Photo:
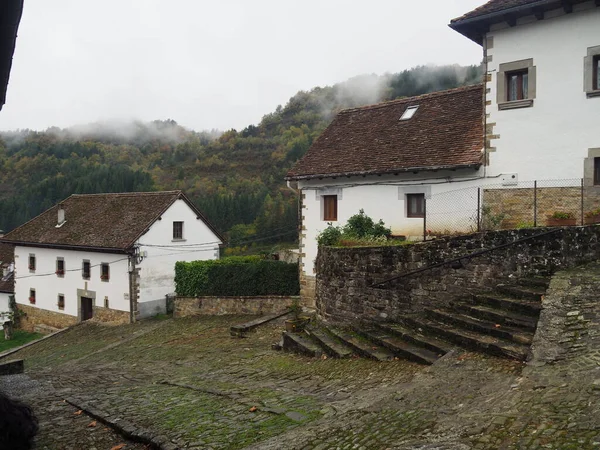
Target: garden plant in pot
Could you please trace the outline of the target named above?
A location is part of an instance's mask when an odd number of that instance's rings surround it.
[[[598,208],[593,210],[589,211],[585,214],[585,224],[595,224],[600,223],[600,208]]]
[[[570,212],[559,211],[555,211],[551,216],[548,216],[547,222],[547,226],[572,226],[576,225],[577,220],[574,213]]]
[[[303,331],[306,326],[310,321],[310,317],[302,316],[303,309],[298,298],[294,298],[291,305],[290,305],[289,309],[292,314],[292,318],[285,321],[286,332],[299,332]]]

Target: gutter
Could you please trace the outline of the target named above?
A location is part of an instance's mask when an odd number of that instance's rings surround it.
[[[384,175],[413,172],[430,172],[442,170],[474,169],[481,168],[482,162],[474,164],[467,164],[461,165],[417,167],[397,169],[392,169],[385,171],[380,171],[376,170],[370,171],[348,172],[303,175],[295,176],[289,176],[284,179],[288,182],[288,187],[290,187],[290,182],[303,180],[307,180],[321,178],[331,178],[357,176],[378,175]]]
[[[548,4],[555,3],[561,4],[556,0],[539,0],[539,1],[502,10],[478,16],[471,18],[460,20],[449,24],[450,28],[456,29],[459,26],[467,25],[478,22],[483,21],[497,17],[502,16],[513,13],[523,11]]]
[[[106,253],[127,254],[131,253],[129,249],[117,248],[112,248],[89,246],[80,246],[64,244],[50,244],[30,242],[20,241],[16,241],[0,239],[0,243],[9,244],[15,246],[33,247],[44,248],[58,249],[78,251],[85,251]]]

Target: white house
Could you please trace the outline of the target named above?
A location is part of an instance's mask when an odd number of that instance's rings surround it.
[[[14,249],[12,245],[4,244],[0,244],[0,323],[4,322],[2,314],[10,312],[9,305],[10,296],[14,295]]]
[[[1,241],[15,245],[15,298],[19,309],[25,312],[25,328],[41,324],[58,328],[96,317],[98,320],[124,323],[166,312],[166,295],[174,293],[174,266],[177,261],[187,261],[217,259],[223,239],[219,233],[181,191],[83,195],[74,195],[6,235]]]
[[[393,233],[411,238],[423,236],[429,226],[424,222],[425,210],[437,215],[438,227],[451,231],[468,231],[469,221],[460,215],[480,210],[478,187],[496,185],[510,189],[526,181],[556,179],[584,179],[587,186],[600,185],[600,131],[596,124],[600,114],[600,1],[516,0],[492,0],[481,7],[451,22],[450,26],[482,46],[486,69],[485,84],[400,100],[341,112],[286,177],[289,186],[301,193],[301,282],[303,298],[309,306],[314,298],[314,263],[317,253],[316,236],[331,222],[342,225],[362,208],[374,220],[383,219]]]

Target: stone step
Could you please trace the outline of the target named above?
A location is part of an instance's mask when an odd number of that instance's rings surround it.
[[[406,325],[430,334],[441,337],[464,347],[479,351],[483,351],[495,355],[502,356],[522,361],[526,359],[529,350],[529,346],[503,340],[499,338],[474,332],[431,320],[426,318],[413,316],[406,316],[401,319]]]
[[[494,323],[508,326],[521,328],[535,333],[537,326],[538,318],[534,316],[520,314],[512,311],[498,309],[481,305],[476,305],[460,304],[453,306],[458,310],[472,317],[494,322]]]
[[[379,328],[371,328],[369,329],[361,328],[356,330],[359,334],[377,344],[386,348],[394,353],[394,354],[418,363],[431,365],[444,354],[439,354],[407,342],[395,335],[387,332]]]
[[[243,337],[244,334],[262,325],[277,319],[286,315],[291,312],[287,310],[275,314],[265,315],[251,321],[241,324],[235,325],[230,327],[230,334],[235,337]]]
[[[541,310],[541,302],[519,299],[517,299],[499,294],[475,294],[472,299],[477,304],[498,309],[511,311],[538,318]]]
[[[283,350],[303,354],[312,357],[319,357],[323,354],[323,349],[307,335],[303,333],[297,333],[283,332]]]
[[[426,316],[433,320],[445,323],[479,333],[485,334],[521,344],[530,345],[533,339],[533,333],[519,329],[506,326],[492,322],[470,317],[456,312],[439,309],[426,309]]]
[[[522,286],[535,287],[542,288],[545,290],[548,288],[551,280],[549,277],[537,276],[532,276],[530,277],[520,278],[517,283]]]
[[[329,332],[335,337],[354,350],[358,354],[361,356],[379,361],[389,361],[394,359],[394,354],[383,346],[377,345],[371,342],[351,331],[330,327],[332,328],[328,328]]]
[[[546,288],[540,287],[501,284],[497,286],[496,290],[500,293],[513,298],[541,302],[541,297],[546,293]]]
[[[450,343],[446,341],[440,340],[430,336],[427,336],[412,328],[409,328],[397,323],[378,323],[377,326],[381,329],[389,333],[391,333],[401,338],[405,341],[413,344],[419,347],[422,347],[435,353],[443,355],[449,352],[454,346]]]
[[[332,336],[326,331],[322,329],[314,327],[307,327],[306,333],[319,343],[320,345],[329,356],[342,359],[351,357],[353,354],[353,350],[349,347],[345,345]]]

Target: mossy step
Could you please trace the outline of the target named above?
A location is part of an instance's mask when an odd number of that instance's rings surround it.
[[[346,345],[353,349],[356,353],[364,357],[373,359],[379,361],[389,361],[394,359],[395,355],[384,347],[369,341],[362,337],[351,331],[331,327],[327,329],[334,337],[342,341]]]
[[[532,301],[541,301],[542,296],[544,295],[547,289],[543,287],[501,284],[496,287],[497,291],[501,293],[510,297]]]
[[[386,332],[394,334],[406,341],[420,347],[425,348],[437,354],[446,354],[454,347],[451,343],[425,335],[417,330],[412,328],[406,327],[397,323],[380,323],[376,325]]]
[[[499,356],[502,356],[522,361],[526,359],[530,346],[508,341],[495,337],[467,330],[421,317],[415,316],[406,316],[401,319],[406,325],[434,335],[439,336],[456,343],[461,346]]]
[[[508,326],[522,328],[534,332],[537,327],[538,317],[529,315],[519,314],[518,312],[514,312],[481,305],[468,305],[462,304],[454,306],[459,310],[475,318],[492,321],[497,324],[507,325]]]
[[[441,309],[427,309],[426,313],[429,318],[456,326],[462,328],[480,333],[486,334],[521,344],[530,345],[533,339],[533,333],[527,332],[523,330],[468,316],[458,313]]]
[[[508,297],[501,294],[481,294],[473,296],[473,301],[477,304],[490,307],[517,312],[535,317],[539,317],[542,306],[540,301],[534,301],[512,298],[514,297]]]
[[[319,343],[320,345],[329,356],[342,359],[351,357],[353,354],[353,350],[349,347],[345,345],[332,336],[325,330],[314,327],[307,327],[306,333]]]
[[[393,334],[378,328],[364,329],[356,329],[362,336],[384,347],[401,357],[423,364],[431,365],[443,355],[415,345],[405,341],[401,338]]]
[[[307,335],[303,333],[297,333],[283,332],[283,350],[302,354],[313,357],[318,357],[322,355],[323,349]]]
[[[232,336],[239,337],[248,332],[262,325],[272,321],[289,314],[289,310],[286,310],[275,314],[265,315],[251,321],[244,323],[236,325],[230,327],[230,332]]]

